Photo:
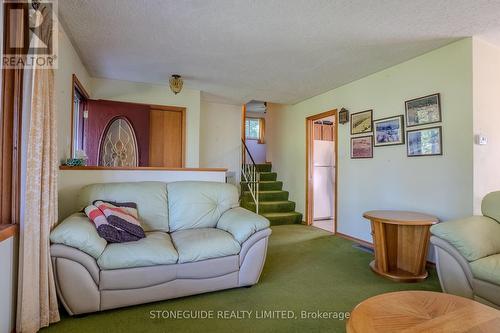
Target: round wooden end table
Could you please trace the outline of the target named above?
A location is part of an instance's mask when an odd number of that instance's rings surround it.
[[[404,282],[415,282],[423,280],[427,277],[427,272],[425,268],[430,234],[429,230],[431,226],[439,221],[437,217],[430,215],[421,213],[405,211],[390,211],[379,210],[365,212],[362,216],[371,221],[372,234],[374,245],[375,259],[370,264],[371,269],[378,274],[395,281]]]
[[[442,293],[425,291],[405,291],[377,295],[358,304],[352,312],[346,327],[348,333],[377,333],[406,332],[445,332],[464,333],[481,332],[496,333],[500,332],[500,311],[467,298]]]

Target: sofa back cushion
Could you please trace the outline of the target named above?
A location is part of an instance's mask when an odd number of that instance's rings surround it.
[[[481,207],[483,215],[491,218],[495,220],[500,223],[500,191],[495,191],[497,192],[492,192],[487,195],[483,198]]]
[[[170,231],[174,232],[178,230],[215,227],[221,215],[226,211],[232,208],[239,206],[238,190],[234,185],[216,182],[192,181],[183,181],[179,182],[168,183],[167,187],[169,211],[169,223]]]
[[[80,208],[84,208],[96,200],[101,200],[119,202],[133,202],[137,204],[138,217],[144,230],[147,231],[169,231],[168,214],[168,204],[167,199],[166,184],[161,182],[129,182],[127,183],[107,183],[87,185],[79,192],[78,203]]]
[[[500,253],[500,224],[496,222],[492,219],[484,216],[473,216],[467,218],[439,223],[432,226],[430,230],[432,234],[446,241],[456,248],[464,258],[470,262],[492,255]]]

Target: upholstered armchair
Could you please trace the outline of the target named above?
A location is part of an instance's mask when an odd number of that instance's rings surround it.
[[[474,216],[462,219],[440,223],[431,228],[431,242],[435,248],[437,269],[441,287],[444,292],[470,298],[495,307],[500,308],[500,191],[488,194],[482,201],[482,216]]]

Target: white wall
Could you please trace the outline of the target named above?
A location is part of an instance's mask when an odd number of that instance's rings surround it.
[[[12,237],[1,242],[0,243],[0,287],[0,333],[9,333],[13,331],[15,327],[16,297],[17,297],[16,292],[17,263],[17,240]]]
[[[57,115],[58,139],[58,156],[61,161],[65,160],[70,157],[71,141],[71,117],[72,89],[72,76],[74,73],[90,95],[92,92],[90,81],[90,76],[61,25],[59,25],[59,36],[58,40],[59,44],[58,67],[55,71],[55,99]]]
[[[500,121],[500,48],[497,46],[484,41],[479,38],[473,38],[473,70],[474,76],[473,80],[474,102],[474,134],[487,136],[488,140],[488,145],[474,145],[474,214],[481,214],[481,201],[484,196],[490,192],[500,190],[500,131],[499,127]]]
[[[464,39],[406,62],[291,106],[268,104],[268,156],[279,176],[284,182],[284,189],[290,191],[290,198],[297,202],[297,210],[303,213],[305,209],[305,117],[327,111],[344,107],[353,112],[374,109],[374,119],[404,114],[404,101],[437,92],[441,93],[443,118],[444,156],[407,158],[405,145],[374,148],[374,159],[350,160],[350,145],[349,124],[339,125],[338,142],[338,232],[371,242],[370,224],[361,217],[364,211],[376,209],[414,210],[436,214],[442,221],[472,215],[472,43],[471,39]]]
[[[234,173],[233,183],[239,182],[240,176],[241,144],[241,105],[235,105],[215,103],[211,103],[202,101],[201,107],[200,152],[200,168],[220,168],[218,167],[228,168],[228,171]]]
[[[157,85],[124,81],[92,78],[92,98],[128,102],[172,106],[186,107],[186,167],[199,167],[200,119],[200,105],[201,95],[199,90],[192,90],[185,88],[178,95],[174,95],[171,91],[168,85]]]

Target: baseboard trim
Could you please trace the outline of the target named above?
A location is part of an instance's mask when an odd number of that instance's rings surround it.
[[[354,242],[364,246],[372,249],[374,248],[373,243],[368,242],[354,237],[350,236],[337,232],[334,234],[338,236],[341,238],[343,238]],[[426,263],[427,266],[435,268],[435,263],[427,260]]]
[[[344,234],[337,232],[334,234],[342,238],[352,241],[369,248],[373,249],[373,244],[369,242]]]

